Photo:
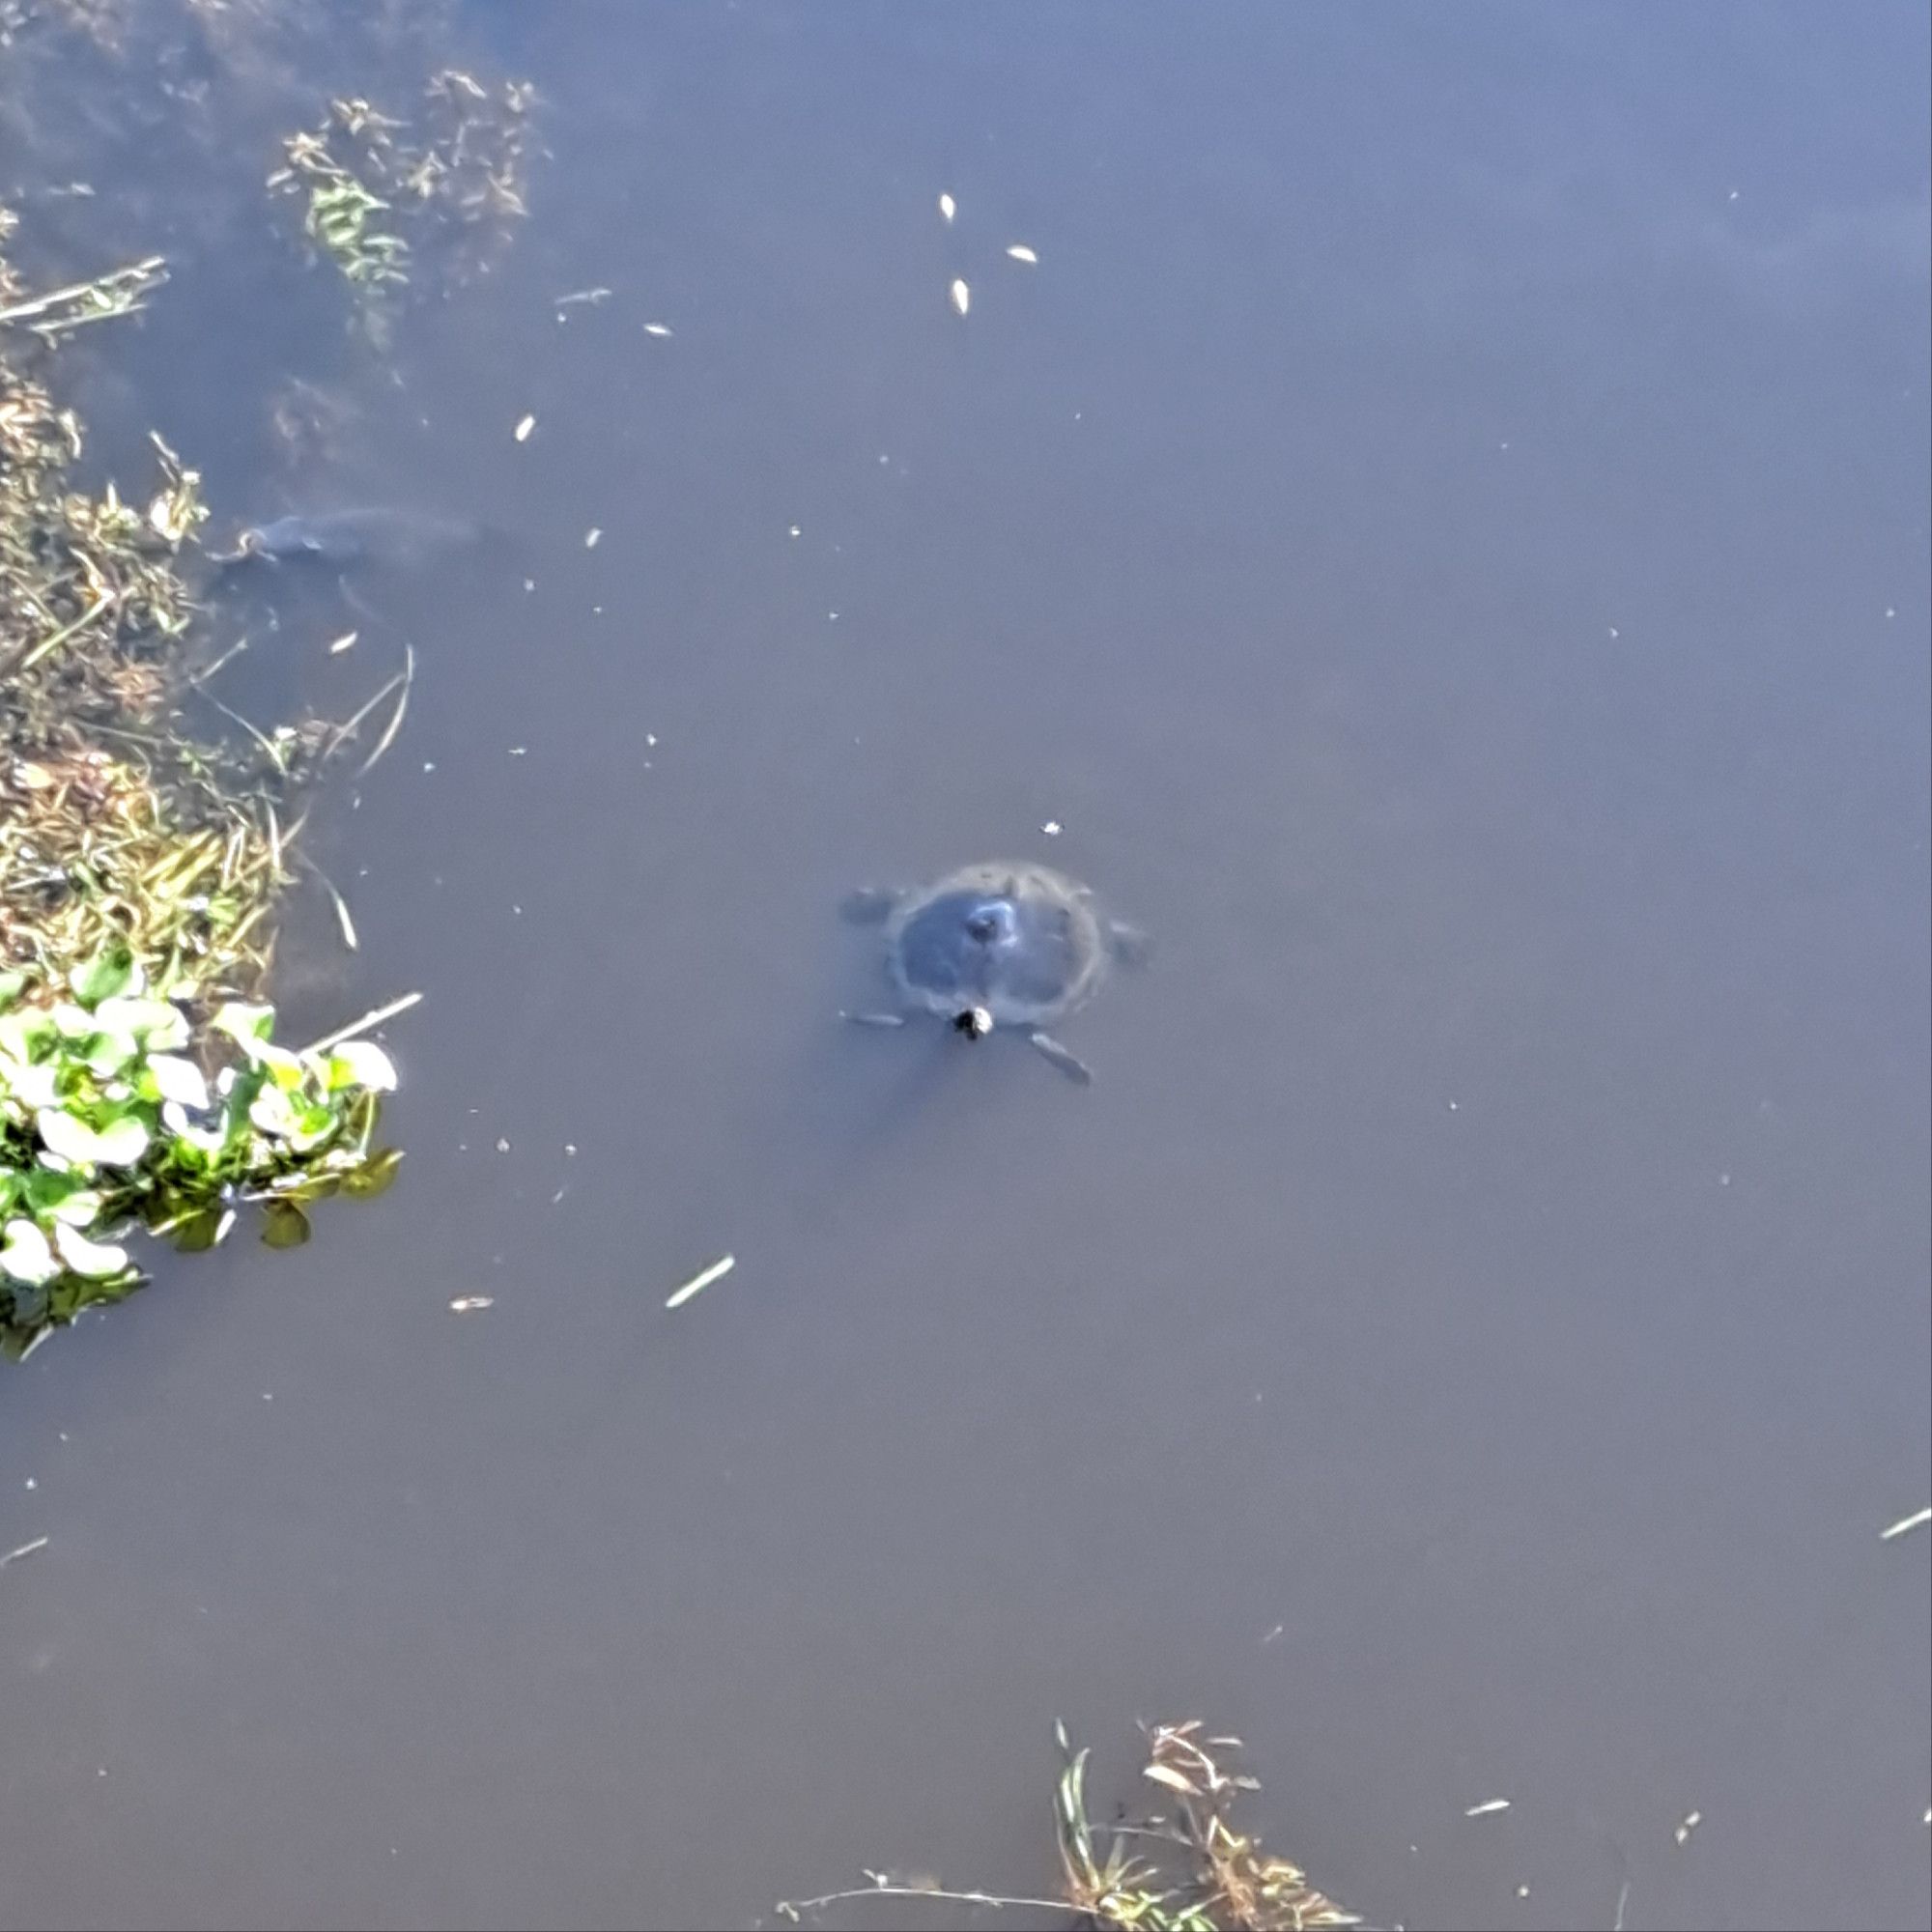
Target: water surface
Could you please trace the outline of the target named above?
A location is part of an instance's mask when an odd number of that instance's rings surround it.
[[[262,393],[325,352],[315,316],[186,264],[129,352],[139,406],[227,490],[238,522],[364,499],[479,520],[517,541],[372,591],[381,619],[339,660],[327,591],[282,604],[282,688],[330,696],[417,649],[408,730],[316,848],[354,906],[363,951],[292,948],[292,1037],[419,985],[427,1001],[394,1029],[407,1180],[290,1257],[228,1250],[40,1352],[5,1390],[0,1544],[53,1540],[1,1576],[0,1919],[10,1924],[740,1925],[882,1865],[1032,1892],[1051,1884],[1052,1718],[1101,1748],[1101,1803],[1129,1788],[1133,1719],[1202,1715],[1251,1739],[1270,1840],[1379,1923],[1557,1926],[1638,1927],[1927,1924],[1928,1540],[1876,1534],[1924,1500],[1928,1468],[1927,34],[1918,9],[505,9],[463,16],[464,55],[538,80],[554,157],[504,270],[405,331],[332,466],[277,469],[259,435]],[[1012,1043],[841,1030],[872,969],[838,896],[1007,853],[1065,867],[1156,936],[1158,956],[1065,1029],[1098,1079],[1081,1093]],[[726,1249],[737,1270],[671,1316],[664,1295]]]

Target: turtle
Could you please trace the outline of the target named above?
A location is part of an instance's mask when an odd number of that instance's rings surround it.
[[[312,560],[339,571],[359,566],[412,568],[447,554],[480,545],[486,533],[468,520],[414,510],[368,507],[288,515],[241,530],[232,552],[212,554],[212,561],[224,566],[258,559],[273,563]]]
[[[847,897],[845,916],[858,923],[882,923],[886,976],[898,1004],[895,1011],[844,1013],[860,1025],[897,1026],[921,1012],[937,1015],[967,1038],[980,1038],[1002,1028],[1019,1031],[1059,1069],[1085,1085],[1091,1070],[1047,1030],[1094,997],[1114,962],[1140,963],[1149,948],[1143,933],[1108,917],[1087,886],[1049,867],[1026,860],[969,864],[910,892],[867,888]]]

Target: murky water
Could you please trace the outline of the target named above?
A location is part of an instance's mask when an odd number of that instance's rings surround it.
[[[1051,1885],[1052,1719],[1101,1747],[1101,1799],[1127,1790],[1134,1719],[1204,1715],[1252,1741],[1269,1838],[1381,1923],[1562,1926],[1635,1927],[1928,1923],[1928,1538],[1876,1533],[1924,1501],[1928,1469],[1927,37],[1919,9],[1848,11],[792,9],[479,12],[462,51],[539,80],[555,157],[504,271],[406,334],[333,464],[273,472],[249,427],[318,331],[186,268],[130,351],[136,411],[205,464],[238,519],[370,499],[481,520],[503,540],[366,593],[377,618],[334,660],[328,592],[276,595],[290,688],[362,688],[412,641],[420,666],[405,735],[315,848],[354,906],[362,952],[331,952],[326,910],[290,973],[292,1035],[419,985],[429,998],[394,1029],[407,1182],[289,1257],[224,1251],[34,1356],[0,1408],[0,1546],[52,1539],[1,1576],[0,1919],[9,1924],[744,1924],[882,1865],[1025,1891]],[[1065,866],[1155,934],[1158,956],[1066,1028],[1099,1077],[1082,1093],[1015,1044],[841,1029],[873,969],[839,895],[1006,852]],[[665,1294],[726,1249],[737,1270],[671,1315]]]

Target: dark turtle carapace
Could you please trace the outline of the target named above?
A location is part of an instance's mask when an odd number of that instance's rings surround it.
[[[231,565],[256,559],[274,564],[310,560],[337,570],[367,566],[406,569],[418,567],[440,556],[480,545],[486,532],[467,520],[423,511],[362,506],[286,516],[241,530],[232,551],[210,554],[216,564]]]
[[[845,1015],[864,1024],[899,1025],[919,1013],[937,1016],[970,1038],[1003,1029],[1018,1031],[1061,1069],[1084,1083],[1090,1070],[1047,1030],[1094,997],[1114,961],[1137,961],[1147,951],[1142,934],[1108,918],[1087,887],[1045,866],[1017,860],[968,865],[924,887],[905,892],[867,890],[847,900],[848,917],[883,925],[885,976],[895,1002],[894,1010]]]

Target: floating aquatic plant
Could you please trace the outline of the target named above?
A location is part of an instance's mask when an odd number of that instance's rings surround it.
[[[348,743],[371,709],[331,729],[312,721],[264,731],[222,705],[205,686],[217,668],[182,564],[203,517],[197,474],[156,439],[161,480],[145,502],[75,487],[82,426],[10,352],[20,341],[42,359],[66,331],[52,321],[129,312],[128,273],[33,297],[0,251],[0,1352],[18,1357],[84,1308],[121,1299],[144,1278],[128,1241],[143,1230],[194,1249],[222,1240],[249,1204],[259,1204],[264,1239],[287,1247],[308,1237],[307,1207],[327,1194],[375,1194],[393,1178],[399,1155],[375,1144],[382,1095],[395,1080],[385,1056],[361,1035],[406,1001],[299,1053],[274,1042],[271,1009],[251,1001],[268,978],[275,903],[288,880],[304,811],[291,803],[292,786]],[[179,721],[196,698],[242,729],[225,739],[191,737]],[[0,245],[14,224],[0,210]]]
[[[172,1236],[183,1249],[207,1249],[226,1237],[245,1204],[262,1205],[262,1236],[270,1246],[296,1246],[308,1238],[307,1207],[328,1195],[374,1196],[392,1181],[401,1153],[376,1145],[382,1094],[395,1086],[394,1068],[381,1047],[365,1037],[337,1038],[296,1052],[272,1040],[272,1008],[233,1000],[209,1008],[189,982],[155,987],[125,947],[81,964],[54,998],[18,970],[0,976],[0,1350],[16,1358],[86,1307],[121,1299],[144,1279],[126,1243],[136,1230]]]
[[[524,185],[531,149],[530,115],[535,94],[526,82],[489,86],[452,68],[428,81],[418,126],[384,113],[361,98],[334,99],[319,125],[284,138],[282,164],[268,178],[270,191],[300,201],[304,237],[349,281],[366,294],[398,289],[412,281],[414,253],[433,240],[463,244],[451,265],[455,270],[486,268],[506,243],[511,224],[526,213]]]
[[[1086,1797],[1087,1748],[1072,1749],[1064,1727],[1056,1727],[1063,1767],[1054,1797],[1054,1819],[1065,1894],[1058,1900],[946,1888],[934,1881],[869,1872],[870,1885],[776,1907],[793,1921],[828,1906],[873,1898],[1073,1912],[1081,1924],[1113,1932],[1295,1932],[1358,1925],[1361,1921],[1316,1889],[1293,1861],[1264,1851],[1258,1835],[1236,1830],[1232,1814],[1238,1802],[1261,1788],[1255,1779],[1231,1768],[1242,1747],[1236,1737],[1205,1737],[1199,1721],[1148,1729],[1149,1757],[1141,1776],[1175,1802],[1173,1810],[1095,1828],[1089,1815]]]

